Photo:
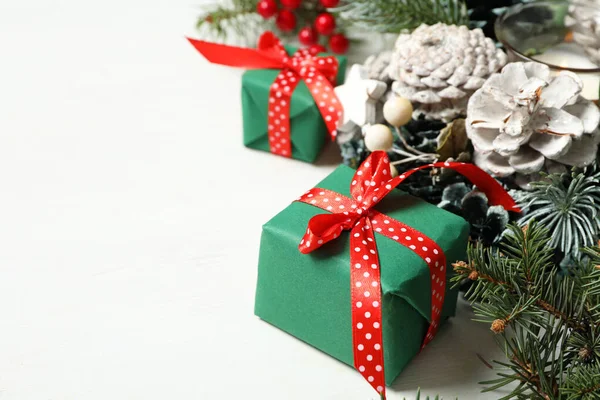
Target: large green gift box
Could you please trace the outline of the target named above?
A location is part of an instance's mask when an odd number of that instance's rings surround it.
[[[340,238],[309,254],[301,254],[298,245],[306,231],[308,222],[313,216],[327,212],[308,204],[295,201],[264,225],[261,239],[255,307],[255,315],[349,365],[353,365],[350,289],[349,233],[344,231]],[[425,262],[409,249],[382,235],[376,233],[376,242],[381,264],[382,320],[386,385],[390,384],[419,351],[429,324],[431,312],[431,292],[429,271]],[[436,242],[445,252],[448,265],[455,261],[465,259],[469,227],[466,220],[398,190],[394,190],[376,206],[377,210],[418,230]],[[316,186],[349,196],[349,185],[355,171],[345,166],[341,166]],[[457,291],[448,285],[442,313],[442,321],[455,314]],[[447,280],[452,272],[446,267]]]
[[[330,137],[321,115],[309,90],[304,81],[301,80],[293,93],[290,108],[290,119],[292,154],[292,158],[312,163],[316,160],[327,139]],[[270,69],[247,70],[243,75],[242,83],[243,138],[245,146],[252,148],[270,152],[267,128],[269,91],[280,70]],[[342,56],[335,56],[338,61],[337,86],[344,82],[346,66],[346,58]],[[294,54],[297,48],[285,46],[290,55]],[[329,54],[321,54],[318,56],[326,56]]]

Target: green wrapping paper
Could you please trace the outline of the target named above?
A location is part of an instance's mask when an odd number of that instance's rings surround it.
[[[349,233],[344,231],[339,239],[310,254],[301,254],[298,245],[306,231],[308,222],[313,216],[327,212],[308,204],[294,202],[264,225],[261,239],[255,307],[255,315],[349,365],[353,365],[352,330],[351,322]],[[409,249],[386,237],[376,234],[376,241],[381,264],[382,322],[386,384],[390,385],[407,364],[419,351],[428,327],[431,309],[429,271],[424,261]],[[375,207],[379,211],[420,231],[436,242],[445,252],[448,265],[456,261],[465,259],[469,227],[467,222],[461,218],[398,190],[394,190]],[[350,183],[355,171],[345,166],[341,166],[316,186],[348,196]],[[454,315],[458,291],[448,285],[442,315],[443,319]],[[451,268],[446,268],[447,278],[451,275]]]
[[[270,152],[267,128],[269,90],[280,70],[269,69],[247,70],[242,76],[242,101],[244,146]],[[292,95],[290,115],[292,152],[292,158],[312,163],[316,160],[329,135],[321,115],[305,83],[301,80]],[[336,56],[339,64],[336,84],[340,85],[344,79],[346,67],[346,57]],[[289,54],[293,54],[297,48],[285,46]]]

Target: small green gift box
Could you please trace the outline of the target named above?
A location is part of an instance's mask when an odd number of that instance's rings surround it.
[[[301,254],[298,245],[306,231],[307,222],[317,214],[323,214],[323,210],[306,203],[294,202],[263,226],[260,250],[255,307],[255,315],[349,365],[353,365],[353,354],[350,297],[350,241],[348,232],[343,232],[339,238],[310,254]],[[409,249],[382,235],[376,234],[376,241],[381,267],[382,311],[382,327],[386,384],[390,384],[419,351],[430,322],[431,310],[431,294],[430,273],[425,261]],[[436,242],[445,253],[448,264],[465,258],[469,227],[465,220],[430,204],[394,189],[375,208],[379,211],[421,232]],[[345,166],[341,166],[316,186],[350,197],[349,186],[355,171]],[[441,321],[455,314],[457,290],[447,285]],[[451,274],[446,267],[446,276],[448,280]]]
[[[344,80],[347,61],[345,57],[325,54],[314,54],[319,50],[309,49],[298,49],[288,46],[284,46],[272,32],[267,31],[260,36],[257,49],[232,46],[188,38],[189,42],[211,63],[249,69],[242,77],[242,101],[244,144],[248,147],[270,152],[286,157],[290,157],[309,162],[315,161],[328,136],[333,135],[343,114],[342,106],[333,90],[335,85],[340,85]]]
[[[290,124],[292,150],[291,157],[300,160],[311,163],[315,161],[329,136],[326,125],[313,97],[304,81],[300,80],[291,97]],[[280,71],[275,69],[256,69],[247,71],[243,74],[242,81],[243,140],[246,147],[271,152],[268,133],[268,109],[270,88]],[[337,85],[343,84],[346,68],[346,58],[342,56],[335,56],[338,61]],[[288,54],[293,55],[297,49],[293,47],[285,46]]]

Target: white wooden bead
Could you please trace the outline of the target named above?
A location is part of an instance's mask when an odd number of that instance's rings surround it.
[[[399,175],[399,173],[397,169],[394,165],[390,164],[391,175],[393,179]]]
[[[364,141],[366,146],[368,150],[373,151],[379,150],[388,151],[392,149],[394,138],[392,132],[388,126],[381,124],[374,124],[376,125],[369,126],[366,130]]]
[[[408,99],[402,97],[394,96],[385,102],[383,109],[383,113],[385,120],[393,126],[398,127],[402,126],[410,122],[412,115],[413,111],[413,107],[411,103]]]

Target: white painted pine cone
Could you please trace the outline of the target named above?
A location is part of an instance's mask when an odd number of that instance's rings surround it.
[[[388,69],[392,57],[393,51],[384,51],[378,54],[369,56],[364,63],[364,67],[368,70],[368,79],[374,79],[386,82],[390,80]]]
[[[415,104],[415,115],[424,114],[428,118],[449,121],[465,113],[468,99],[475,91],[480,88],[488,77],[499,70],[506,64],[507,56],[502,50],[496,48],[492,40],[485,37],[481,29],[470,30],[464,26],[448,25],[440,23],[434,25],[422,25],[410,34],[406,33],[400,35],[397,39],[388,72],[394,81],[393,89],[396,94],[409,99]]]
[[[495,176],[508,176],[516,173],[526,175],[540,172],[549,159],[568,166],[585,166],[591,164],[596,157],[600,140],[600,111],[596,105],[580,96],[583,85],[578,76],[569,72],[562,72],[552,79],[548,66],[536,63],[519,63],[507,64],[500,73],[494,74],[471,97],[468,104],[466,129],[475,149],[474,160],[478,166]]]

